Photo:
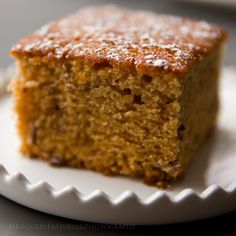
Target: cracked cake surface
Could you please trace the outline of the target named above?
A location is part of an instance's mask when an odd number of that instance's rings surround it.
[[[111,5],[105,6],[83,8],[73,14],[46,25],[31,35],[21,40],[13,46],[11,53],[17,60],[18,74],[12,85],[15,99],[15,109],[18,115],[18,128],[21,139],[21,151],[28,156],[49,161],[52,165],[59,166],[63,165],[96,170],[108,175],[124,175],[142,178],[148,184],[164,187],[183,176],[188,165],[197,150],[214,128],[218,110],[218,80],[222,50],[226,37],[226,32],[214,24],[175,16],[160,15],[147,11],[126,9]]]

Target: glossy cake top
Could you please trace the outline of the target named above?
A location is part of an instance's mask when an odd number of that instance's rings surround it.
[[[158,15],[149,11],[133,10],[129,10],[111,5],[108,6],[90,7],[82,9],[73,14],[45,26],[33,34],[19,41],[12,49],[11,54],[17,57],[25,56],[42,56],[49,60],[82,59],[92,64],[103,63],[124,67],[129,67],[144,71],[156,71],[171,72],[175,74],[180,74],[187,70],[188,66],[197,60],[201,59],[213,48],[219,44],[226,36],[225,32],[218,26],[202,21],[196,21],[179,17],[164,15]]]

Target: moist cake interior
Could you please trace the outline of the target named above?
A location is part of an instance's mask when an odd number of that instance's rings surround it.
[[[84,167],[101,171],[107,175],[117,174],[143,177],[145,182],[149,184],[157,184],[163,186],[166,181],[182,177],[183,169],[192,153],[202,141],[206,134],[213,128],[218,107],[216,90],[218,69],[217,62],[219,55],[217,50],[199,65],[194,68],[181,80],[170,74],[151,75],[145,74],[140,74],[136,71],[122,70],[115,68],[108,63],[99,63],[91,65],[76,61],[66,61],[62,64],[55,61],[48,63],[43,62],[41,58],[26,58],[18,63],[22,77],[15,82],[15,89],[18,100],[16,109],[19,115],[19,127],[20,133],[23,138],[23,153],[32,157],[44,159],[57,166],[68,165],[75,167]],[[213,97],[209,101],[208,96]],[[200,92],[202,96],[197,96]]]

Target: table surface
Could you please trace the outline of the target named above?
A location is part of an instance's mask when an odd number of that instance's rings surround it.
[[[120,226],[108,225],[94,224],[69,220],[37,212],[19,205],[1,196],[0,197],[0,235],[32,235],[52,235],[56,233],[58,235],[73,235],[79,232],[83,235],[104,234],[132,234],[137,235],[153,231],[155,234],[172,235],[198,235],[205,232],[205,235],[236,235],[236,212],[234,212],[214,218],[195,222],[165,226],[132,226],[118,225]],[[6,66],[12,61],[8,56],[8,51],[11,46],[16,40],[38,28],[39,26],[48,21],[57,18],[82,6],[94,3],[109,3],[113,2],[117,3],[117,1],[99,0],[100,1],[90,0],[49,0],[43,0],[39,1],[35,0],[10,0],[6,1],[0,1],[0,31],[5,33],[1,34],[0,55],[0,67]],[[236,29],[235,25],[236,21],[236,8],[211,6],[179,2],[168,0],[162,1],[148,0],[140,0],[132,1],[120,0],[119,4],[131,6],[146,9],[151,9],[154,11],[163,13],[187,16],[210,21],[217,23],[221,25],[228,30],[230,37],[224,63],[227,65],[232,65],[236,66]],[[14,17],[9,17],[10,12]]]

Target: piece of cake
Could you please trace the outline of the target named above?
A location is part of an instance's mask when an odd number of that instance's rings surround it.
[[[112,6],[101,6],[82,9],[76,13],[45,26],[38,31],[18,42],[10,52],[17,60],[18,74],[13,86],[18,118],[18,128],[21,139],[21,150],[24,155],[47,161],[55,166],[67,166],[97,170],[107,175],[123,175],[143,178],[145,183],[162,187],[182,177],[191,158],[215,126],[218,109],[218,81],[222,49],[226,36],[225,32],[218,26],[201,21],[196,21],[184,18],[165,15],[159,15],[146,11],[134,11]]]

